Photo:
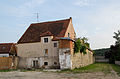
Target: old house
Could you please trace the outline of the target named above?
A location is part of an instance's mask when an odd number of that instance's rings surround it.
[[[0,46],[0,70],[7,69],[16,69],[17,67],[17,61],[18,61],[16,56],[17,56],[15,44],[13,43],[1,43]]]
[[[13,43],[1,43],[0,46],[0,57],[8,57],[12,55],[14,54],[12,53],[11,52],[11,48],[12,48],[16,45]]]
[[[76,62],[77,60],[75,61],[72,59],[77,57],[72,55],[74,55],[73,47],[74,49],[74,42],[73,42],[76,36],[73,26],[72,22],[72,18],[70,17],[69,19],[54,21],[38,23],[31,24],[19,40],[16,46],[17,48],[17,54],[19,58],[19,60],[18,67],[21,68],[62,68],[60,69],[70,68],[70,69],[74,68],[79,65],[73,65],[73,62]],[[91,62],[86,64],[90,64],[93,63],[91,59]],[[93,56],[91,52],[91,57]],[[80,65],[79,62],[78,64]]]

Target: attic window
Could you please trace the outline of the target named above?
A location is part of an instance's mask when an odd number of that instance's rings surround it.
[[[44,38],[44,43],[48,43],[48,38]]]
[[[70,33],[68,33],[68,37],[70,37]]]

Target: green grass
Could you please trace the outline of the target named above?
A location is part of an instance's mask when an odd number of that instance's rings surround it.
[[[6,72],[17,71],[17,69],[9,69],[5,70],[0,70],[0,72]]]
[[[120,77],[120,66],[118,65],[113,64],[111,65],[114,71],[117,72],[117,73]]]
[[[69,72],[76,73],[84,73],[91,72],[89,73],[94,72],[102,72],[106,74],[111,72],[110,65],[111,64],[105,63],[95,63],[84,67],[78,68],[76,68],[72,70],[67,69],[65,70],[59,71],[62,72],[66,72],[71,73]]]

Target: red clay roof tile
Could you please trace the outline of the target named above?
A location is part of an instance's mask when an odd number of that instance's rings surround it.
[[[14,44],[12,43],[1,43],[0,46],[0,53],[3,53],[1,54],[5,53],[9,53],[12,45]]]
[[[18,43],[24,43],[39,42],[40,41],[40,37],[48,34],[49,35],[53,35],[55,37],[64,37],[66,31],[69,24],[71,18],[69,19],[62,20],[47,22],[39,23],[31,24],[24,34],[23,35],[19,40]]]

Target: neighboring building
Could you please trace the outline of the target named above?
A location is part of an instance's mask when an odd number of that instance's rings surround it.
[[[68,19],[48,22],[38,23],[31,24],[24,34],[23,35],[19,40],[16,46],[17,48],[17,56],[19,57],[19,61],[18,66],[20,68],[59,68],[63,69],[70,68],[70,69],[75,68],[75,65],[73,65],[73,55],[75,58],[73,49],[74,47],[74,42],[73,42],[76,36],[73,26],[72,22],[72,18],[70,18]],[[94,62],[91,62],[87,64],[90,64]],[[94,54],[90,55],[93,56],[93,55]]]
[[[12,55],[14,54],[12,53],[11,52],[11,48],[14,47],[15,44],[13,43],[1,43],[0,46],[0,57],[8,57]]]

